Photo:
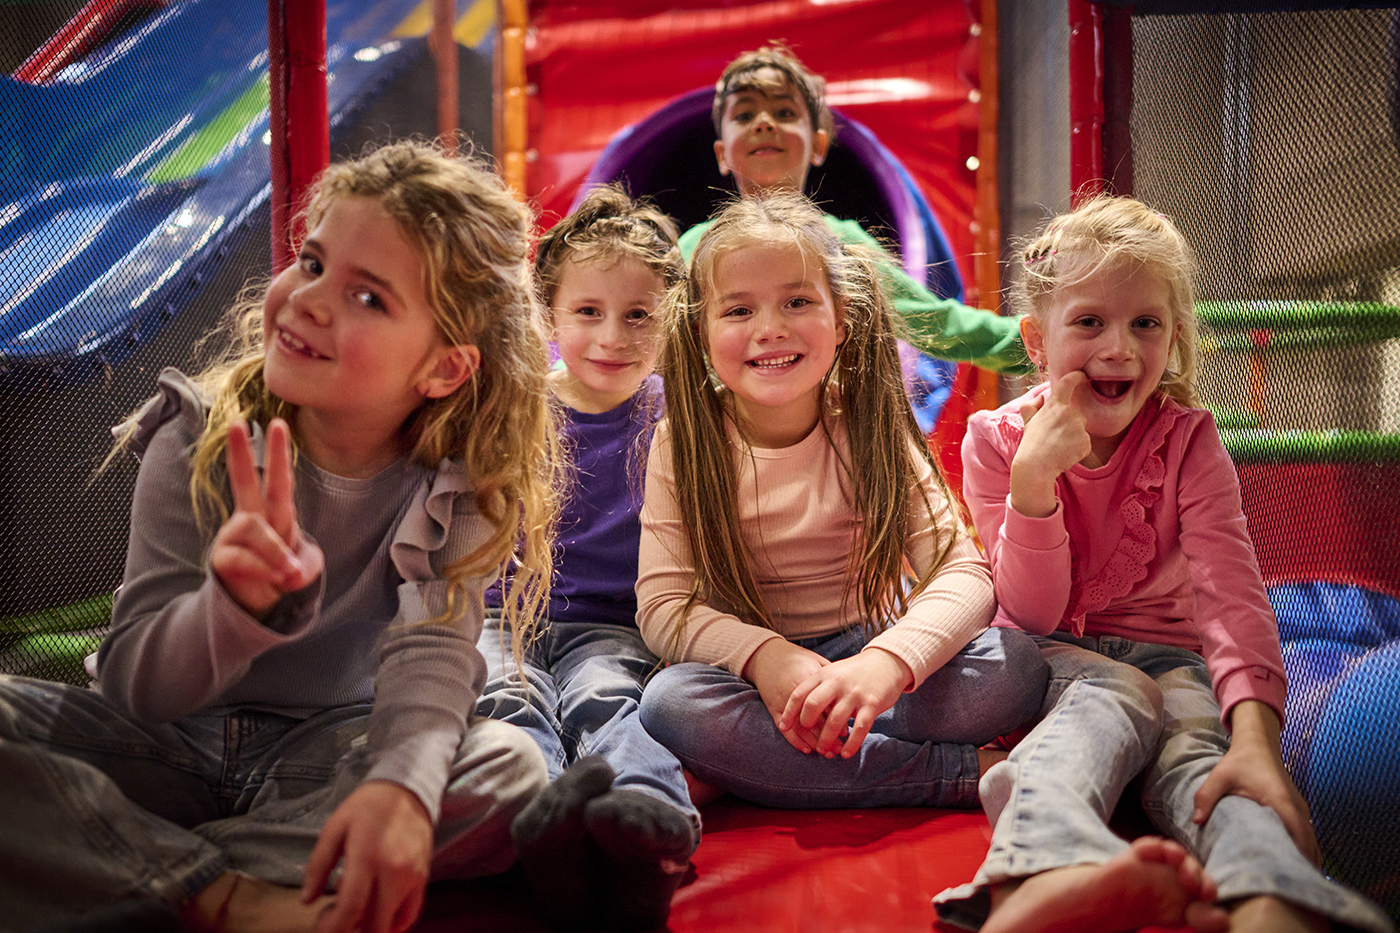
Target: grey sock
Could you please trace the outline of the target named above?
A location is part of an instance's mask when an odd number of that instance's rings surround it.
[[[511,833],[523,872],[539,899],[541,908],[551,925],[560,928],[577,927],[594,916],[602,891],[602,859],[587,831],[584,821],[585,806],[591,800],[607,792],[614,777],[613,769],[599,756],[588,756],[577,761],[535,798],[511,823]]]
[[[603,918],[611,928],[627,931],[653,930],[665,924],[673,894],[688,872],[689,858],[698,843],[691,821],[680,809],[662,800],[637,791],[613,790],[588,802],[584,812],[588,831],[603,856],[605,866]]]

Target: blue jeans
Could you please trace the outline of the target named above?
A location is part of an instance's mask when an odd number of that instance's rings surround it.
[[[153,725],[129,716],[95,691],[44,681],[0,675],[0,904],[0,930],[24,930],[73,918],[89,909],[130,897],[156,898],[178,905],[233,868],[279,884],[298,887],[323,823],[368,772],[366,749],[369,703],[330,709],[304,720],[249,709]],[[451,772],[436,832],[433,877],[462,877],[503,872],[514,860],[508,823],[544,787],[545,771],[537,750],[524,733],[484,720],[469,728]]]
[[[643,728],[637,714],[646,679],[660,665],[634,626],[550,620],[524,658],[525,684],[521,680],[511,653],[509,632],[496,611],[489,610],[478,647],[487,662],[487,683],[477,707],[477,714],[517,726],[533,737],[545,756],[551,781],[571,762],[588,755],[601,755],[616,773],[613,787],[644,792],[674,805],[690,819],[697,844],[700,837],[700,815],[692,803],[680,763]]]
[[[976,807],[979,746],[1022,725],[1039,710],[1046,685],[1046,666],[1028,635],[1011,629],[991,629],[976,638],[914,691],[902,695],[891,708],[880,715],[856,754],[848,759],[802,753],[790,745],[777,728],[757,689],[748,681],[712,664],[682,663],[664,669],[649,683],[642,704],[642,723],[700,779],[760,805],[800,809],[901,806]],[[834,661],[858,654],[868,639],[862,629],[850,629],[833,635],[793,642]]]
[[[967,929],[979,929],[990,908],[987,885],[1065,866],[1106,862],[1129,846],[1106,825],[1123,791],[1137,775],[1143,774],[1142,807],[1157,828],[1190,849],[1217,883],[1222,903],[1257,895],[1274,895],[1338,921],[1378,933],[1393,929],[1385,915],[1360,895],[1328,880],[1299,852],[1275,811],[1238,796],[1223,797],[1204,826],[1193,823],[1194,795],[1230,745],[1203,657],[1189,650],[1113,637],[1078,637],[1057,633],[1037,640],[1051,671],[1041,720],[1005,761],[989,770],[982,783],[983,803],[994,829],[990,850],[972,882],[940,893],[933,902],[941,919]]]

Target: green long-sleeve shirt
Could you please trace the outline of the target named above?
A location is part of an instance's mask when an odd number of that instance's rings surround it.
[[[888,264],[887,284],[893,306],[905,321],[912,344],[925,353],[942,359],[970,363],[996,372],[1023,373],[1032,371],[1020,337],[1018,320],[966,305],[954,299],[936,296],[922,283],[910,276],[892,260]],[[856,222],[826,214],[825,220],[834,233],[845,243],[856,243],[886,252],[882,245]],[[702,235],[714,221],[705,221],[690,228],[679,239],[680,250],[688,262]]]

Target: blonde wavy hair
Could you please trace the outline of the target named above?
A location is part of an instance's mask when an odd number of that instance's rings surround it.
[[[905,537],[916,506],[932,525],[937,511],[924,494],[921,507],[910,502],[923,468],[932,470],[946,497],[948,492],[907,399],[900,363],[895,315],[881,285],[881,265],[889,258],[865,247],[842,244],[827,226],[821,211],[799,193],[780,192],[736,201],[721,210],[696,247],[688,280],[668,294],[670,324],[661,357],[677,498],[695,566],[695,582],[685,611],[702,601],[718,600],[746,622],[773,629],[774,623],[755,578],[752,558],[741,534],[738,513],[738,473],[726,423],[735,418],[728,392],[714,380],[705,349],[708,304],[715,290],[715,265],[721,255],[758,244],[790,244],[822,270],[848,333],[817,391],[827,401],[820,424],[830,442],[832,423],[840,420],[850,447],[842,463],[849,485],[833,495],[847,495],[859,518],[847,574],[847,599],[853,591],[867,628],[880,630],[907,611],[908,602],[928,584],[955,539],[956,528],[935,529],[938,558],[911,588],[905,570]]]
[[[1082,282],[1103,271],[1139,267],[1148,269],[1167,285],[1174,322],[1181,327],[1157,390],[1187,407],[1202,408],[1196,387],[1199,322],[1195,310],[1193,282],[1197,270],[1193,252],[1171,220],[1134,198],[1097,196],[1050,220],[1039,235],[1025,243],[1022,252],[1023,273],[1012,287],[1011,300],[1014,310],[1040,323],[1058,290]]]
[[[484,545],[443,569],[451,585],[448,614],[454,613],[468,577],[497,574],[508,563],[513,564],[511,596],[505,603],[517,647],[528,640],[547,600],[552,569],[551,552],[558,507],[557,434],[546,391],[547,355],[529,263],[533,215],[489,168],[471,157],[454,157],[425,142],[399,142],[325,169],[309,196],[304,229],[314,230],[334,202],[345,197],[372,197],[395,219],[423,260],[425,294],[443,338],[451,345],[477,345],[481,366],[459,390],[443,398],[426,400],[402,427],[411,460],[433,470],[444,458],[463,462],[473,483],[478,509],[496,530]],[[227,350],[195,379],[213,399],[206,426],[192,453],[191,498],[202,521],[221,523],[229,515],[223,457],[231,424],[240,419],[265,426],[279,416],[294,425],[295,407],[267,390],[263,377],[263,306],[260,294],[234,305],[223,329]]]

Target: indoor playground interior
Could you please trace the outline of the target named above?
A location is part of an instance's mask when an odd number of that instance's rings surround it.
[[[1279,624],[1290,684],[1283,752],[1311,808],[1328,872],[1400,916],[1400,261],[1400,12],[1370,3],[1127,0],[572,0],[2,0],[0,13],[0,313],[0,671],[86,684],[83,659],[100,641],[123,564],[134,464],[122,459],[101,470],[113,426],[149,395],[160,367],[196,368],[200,340],[243,286],[287,262],[298,194],[324,163],[388,138],[458,130],[551,225],[593,184],[617,179],[653,199],[685,229],[734,193],[714,165],[709,107],[715,79],[735,54],[779,39],[826,79],[838,129],[831,158],[811,175],[808,191],[832,213],[860,220],[896,247],[905,268],[941,293],[997,310],[1011,242],[1089,191],[1133,193],[1175,218],[1201,258],[1202,389],[1240,474],[1249,525]],[[678,933],[938,930],[930,896],[972,877],[991,833],[981,812],[908,809],[797,812],[765,809],[724,798],[708,805],[692,880],[677,893],[667,928]],[[936,451],[956,451],[969,413],[1012,396],[1022,382],[906,352],[910,397]],[[545,930],[523,887],[508,880],[435,883],[417,930]],[[956,483],[957,456],[940,458]],[[1127,832],[1142,816],[1119,813]]]

